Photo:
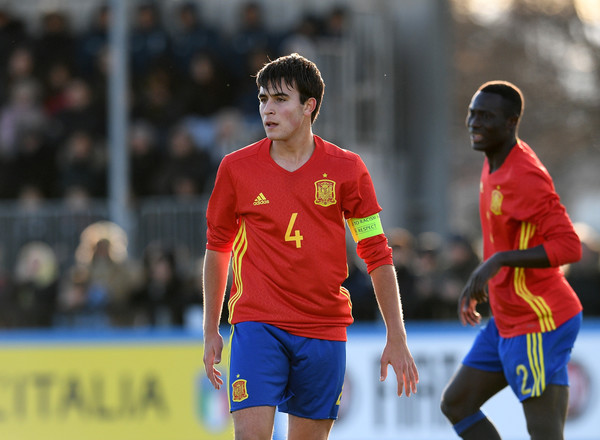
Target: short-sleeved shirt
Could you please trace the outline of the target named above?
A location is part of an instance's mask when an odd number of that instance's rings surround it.
[[[207,249],[232,253],[233,282],[229,302],[229,321],[233,324],[246,321],[255,321],[273,325],[298,336],[335,340],[346,340],[346,327],[353,322],[349,292],[340,286],[347,276],[346,243],[346,219],[368,217],[381,211],[368,170],[359,156],[314,136],[315,148],[309,160],[298,170],[291,172],[279,166],[270,156],[271,140],[265,139],[225,156],[221,164],[207,209]],[[383,234],[359,241],[358,253],[367,262],[370,270],[383,264],[392,264],[391,251]]]

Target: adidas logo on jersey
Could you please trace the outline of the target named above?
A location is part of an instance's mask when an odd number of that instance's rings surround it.
[[[269,204],[270,203],[268,199],[266,199],[266,198],[262,192],[255,198],[253,205],[258,206],[256,205],[260,205]]]

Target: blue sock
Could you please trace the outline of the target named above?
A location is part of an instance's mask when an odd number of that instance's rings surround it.
[[[479,411],[463,419],[454,425],[453,426],[454,429],[459,436],[465,431],[473,425],[486,417],[484,413],[480,409]]]

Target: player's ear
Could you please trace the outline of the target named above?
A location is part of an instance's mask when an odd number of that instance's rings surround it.
[[[316,99],[312,97],[306,100],[304,104],[304,114],[308,116],[312,114],[316,107]]]
[[[518,116],[511,116],[507,118],[507,127],[511,130],[516,130],[517,126],[518,126],[519,118]]]

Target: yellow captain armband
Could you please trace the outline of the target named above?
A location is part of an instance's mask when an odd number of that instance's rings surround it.
[[[350,218],[347,222],[354,241],[358,243],[360,240],[378,235],[384,233],[379,214],[375,214],[364,218]]]

